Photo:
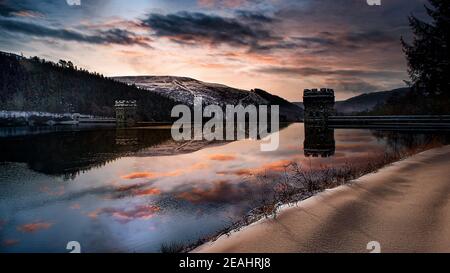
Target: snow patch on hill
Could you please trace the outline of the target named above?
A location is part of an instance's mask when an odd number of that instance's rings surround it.
[[[268,101],[254,93],[249,91],[229,87],[224,85],[213,83],[208,83],[185,77],[161,76],[139,76],[135,77],[115,77],[114,79],[131,85],[133,84],[142,89],[157,93],[175,100],[180,103],[188,105],[193,105],[194,97],[201,97],[206,105],[212,105],[210,104],[221,105],[230,104],[234,105],[241,104],[245,105],[250,104],[268,104]]]

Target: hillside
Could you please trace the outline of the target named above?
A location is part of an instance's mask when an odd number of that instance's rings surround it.
[[[278,96],[276,96],[265,91],[260,89],[255,89],[250,92],[254,92],[257,95],[261,97],[272,104],[281,106],[280,107],[280,116],[285,118],[291,120],[295,117],[303,119],[303,108],[300,107]],[[283,119],[282,117],[281,120]]]
[[[113,79],[135,86],[159,95],[165,96],[173,100],[186,105],[193,105],[194,97],[198,96],[202,98],[205,105],[215,104],[223,106],[226,105],[235,105],[239,104],[246,105],[280,105],[280,121],[298,121],[302,119],[303,113],[302,109],[291,103],[279,97],[260,89],[249,91],[234,88],[219,84],[203,82],[195,79],[185,77],[163,76],[131,76],[129,77],[116,77]]]
[[[386,103],[391,97],[401,96],[405,94],[409,91],[409,88],[400,88],[388,91],[383,91],[363,94],[348,99],[344,101],[337,101],[335,105],[336,111],[340,114],[350,114],[355,113],[366,112],[374,110],[376,106],[382,105]],[[303,109],[303,102],[295,102],[295,104]]]
[[[27,111],[37,111],[57,113],[75,112],[99,116],[111,117],[115,116],[114,106],[115,100],[126,99],[133,99],[138,101],[138,115],[141,120],[156,121],[170,121],[170,110],[177,103],[169,98],[137,88],[105,77],[96,73],[91,73],[85,70],[79,69],[70,62],[60,61],[58,64],[34,57],[29,59],[12,54],[0,52],[0,110]]]
[[[336,109],[338,113],[342,113],[346,114],[350,113],[365,112],[373,110],[377,105],[381,105],[385,103],[390,98],[394,96],[406,94],[409,90],[409,88],[401,88],[388,91],[383,91],[364,94],[357,96],[351,98],[344,101],[336,102]]]

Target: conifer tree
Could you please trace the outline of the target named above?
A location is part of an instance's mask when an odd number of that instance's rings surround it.
[[[448,103],[449,94],[450,58],[450,0],[429,0],[429,6],[425,6],[426,12],[432,18],[428,23],[413,16],[409,16],[409,22],[414,34],[413,41],[409,44],[402,39],[403,48],[407,58],[408,64],[408,71],[411,80],[410,85],[417,95],[428,98],[439,104]],[[439,103],[440,99],[445,99]]]

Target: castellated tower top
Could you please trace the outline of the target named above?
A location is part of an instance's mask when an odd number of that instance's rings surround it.
[[[334,97],[334,90],[332,89],[326,88],[323,88],[319,89],[305,89],[304,92],[304,97]]]

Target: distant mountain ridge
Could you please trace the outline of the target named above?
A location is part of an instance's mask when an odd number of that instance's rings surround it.
[[[347,114],[352,113],[364,112],[373,110],[377,106],[383,104],[392,96],[402,95],[406,94],[410,89],[408,87],[395,89],[388,91],[384,91],[368,93],[353,97],[344,101],[340,101],[336,103],[336,112],[341,113]]]
[[[290,102],[278,96],[273,95],[261,89],[255,89],[250,91],[234,88],[220,84],[203,82],[198,80],[186,77],[164,76],[126,76],[124,77],[114,77],[113,79],[151,92],[168,98],[182,104],[192,106],[194,101],[194,97],[202,97],[203,101],[205,105],[236,105],[240,104],[245,105],[280,105],[280,121],[300,121],[303,116],[303,110]]]
[[[336,101],[335,108],[338,114],[350,114],[357,113],[366,112],[374,110],[376,106],[384,104],[388,99],[394,96],[403,95],[407,93],[410,89],[407,87],[403,88],[399,88],[388,91],[381,91],[377,92],[367,93],[353,97],[343,101]],[[302,102],[295,102],[295,104],[303,109],[304,107]]]

